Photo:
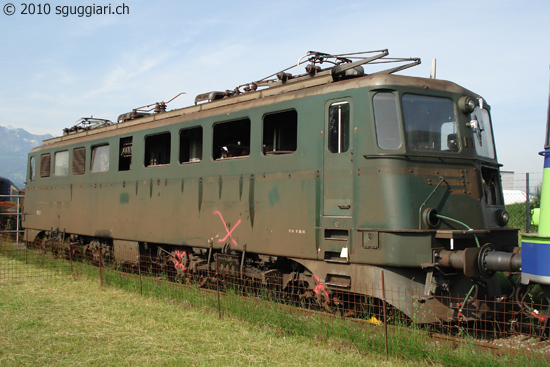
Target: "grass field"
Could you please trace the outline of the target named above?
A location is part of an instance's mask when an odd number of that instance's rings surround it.
[[[0,284],[0,366],[288,366],[468,366],[477,367],[530,365],[548,367],[547,353],[537,351],[522,353],[521,348],[510,352],[478,348],[475,338],[467,337],[458,342],[431,338],[423,327],[409,327],[393,322],[387,334],[390,362],[384,359],[385,335],[383,326],[317,313],[301,312],[299,308],[286,306],[263,297],[243,297],[229,288],[222,294],[219,305],[215,291],[165,281],[159,277],[142,277],[108,268],[103,269],[83,263],[74,263],[70,267],[66,261],[30,251],[10,250],[10,246],[0,248]],[[218,317],[218,306],[223,317]]]
[[[407,365],[401,360],[387,362],[378,354],[366,355],[361,353],[350,344],[328,339],[318,340],[297,336],[288,336],[258,325],[254,326],[225,316],[220,320],[216,311],[209,308],[193,308],[167,301],[144,297],[115,288],[102,286],[97,281],[82,277],[75,279],[66,275],[51,277],[44,273],[43,277],[20,281],[0,282],[0,366],[250,366],[378,366]],[[17,265],[21,271],[26,271],[24,265]]]

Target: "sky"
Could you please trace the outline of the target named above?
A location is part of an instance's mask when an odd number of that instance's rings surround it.
[[[405,1],[397,0],[371,1],[279,0],[231,1],[51,0],[46,3],[23,3],[1,0],[0,25],[0,125],[24,129],[34,134],[61,135],[63,128],[72,126],[79,118],[92,116],[116,121],[118,116],[137,107],[168,100],[182,92],[187,93],[169,104],[169,110],[192,105],[197,94],[210,91],[232,89],[239,85],[260,79],[293,64],[310,49],[333,54],[388,49],[391,57],[420,57],[423,64],[399,73],[429,78],[432,59],[437,59],[437,78],[452,81],[483,96],[491,107],[498,158],[504,171],[542,172],[543,160],[538,154],[544,147],[550,80],[550,2],[546,0]],[[109,6],[108,10],[125,14],[99,14],[98,7]],[[89,17],[82,12],[96,10]]]

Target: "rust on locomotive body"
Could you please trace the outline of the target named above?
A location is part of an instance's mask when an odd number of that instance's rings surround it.
[[[113,250],[125,262],[146,255],[179,272],[211,269],[216,253],[230,272],[253,275],[265,282],[277,274],[282,290],[299,283],[314,297],[330,307],[341,294],[379,297],[382,269],[387,289],[399,288],[402,293],[420,295],[414,299],[404,297],[393,305],[418,322],[457,318],[461,310],[445,301],[444,295],[466,296],[474,285],[479,288],[477,311],[463,317],[481,318],[487,307],[482,301],[500,296],[499,286],[487,262],[479,261],[480,254],[501,258],[512,253],[517,244],[517,230],[507,228],[507,215],[504,204],[488,103],[480,96],[452,82],[393,74],[419,63],[419,59],[387,59],[388,50],[337,56],[310,51],[298,64],[307,64],[306,73],[293,76],[287,70],[230,91],[199,94],[193,106],[168,112],[164,103],[152,113],[138,109],[120,116],[116,124],[105,120],[82,119],[77,128],[66,129],[64,135],[47,141],[30,152],[24,221],[26,242],[34,242],[54,233],[63,233],[84,246],[94,242]],[[366,73],[364,67],[375,68],[391,61],[399,62],[394,68]],[[480,249],[486,243],[494,244],[490,248]]]

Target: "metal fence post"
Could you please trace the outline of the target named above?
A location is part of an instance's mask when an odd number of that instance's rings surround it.
[[[382,295],[383,308],[384,328],[384,334],[385,352],[386,362],[388,359],[388,345],[387,324],[386,303],[385,284],[384,275],[384,271],[381,271],[381,275]]]
[[[72,253],[72,247],[70,241],[69,242],[68,246],[69,252],[69,259],[71,271],[71,276],[72,274],[73,279],[76,279],[73,266]]]
[[[221,309],[220,295],[219,284],[220,282],[218,272],[219,272],[218,263],[218,255],[216,252],[215,256],[216,266],[216,281],[217,295],[218,309],[219,315],[219,319],[221,319],[222,318]]]
[[[143,296],[142,280],[141,263],[141,256],[139,255],[137,256],[138,264],[138,269],[139,279],[140,291],[140,295]]]
[[[17,196],[17,203],[16,222],[16,234],[15,232],[16,240],[16,245],[18,249],[19,247],[19,240],[20,222],[20,213],[21,215],[20,208],[20,200],[21,200],[20,196]]]
[[[102,269],[101,252],[101,247],[102,246],[98,245],[98,261],[99,269],[100,285],[102,286],[104,285],[103,278]]]

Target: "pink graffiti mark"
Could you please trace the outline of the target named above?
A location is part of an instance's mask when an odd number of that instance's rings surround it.
[[[186,255],[186,251],[183,251],[181,252],[177,250],[175,252],[176,261],[175,259],[175,269],[178,270],[178,268],[185,272],[186,268],[184,264],[184,262]]]
[[[313,274],[313,276],[318,284],[314,289],[315,294],[318,295],[319,295],[319,291],[321,290],[324,292],[327,302],[330,298],[329,299],[329,295],[319,278]]]
[[[235,246],[238,246],[237,242],[236,242],[232,236],[232,234],[235,229],[241,222],[240,218],[231,230],[230,230],[222,215],[219,211],[215,211],[214,214],[218,214],[223,224],[227,234],[224,238],[218,240],[218,243],[223,242],[230,236],[231,240]]]

